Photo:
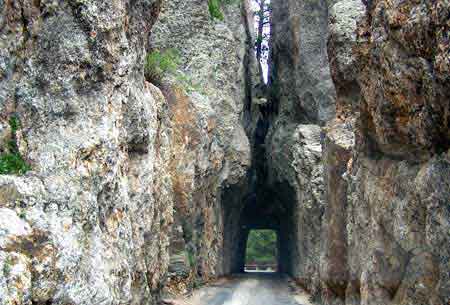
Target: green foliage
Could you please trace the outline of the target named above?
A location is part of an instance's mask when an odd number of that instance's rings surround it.
[[[192,288],[196,289],[201,288],[205,284],[201,279],[195,278],[192,284],[193,287]]]
[[[156,85],[162,85],[163,77],[169,74],[175,77],[179,84],[183,87],[187,93],[191,93],[195,91],[205,95],[205,91],[201,85],[197,83],[189,76],[178,69],[181,62],[181,58],[179,52],[174,49],[168,49],[164,51],[154,50],[147,55],[144,68],[146,80]],[[189,237],[192,232],[188,232]]]
[[[186,92],[191,93],[195,91],[196,91],[202,94],[206,94],[205,90],[203,88],[200,84],[194,82],[190,77],[183,73],[178,73],[176,76],[177,81],[181,84],[186,91]]]
[[[183,231],[183,237],[186,243],[188,243],[192,241],[193,237],[193,230],[192,226],[186,219],[182,219],[181,222],[182,227]]]
[[[277,236],[275,231],[271,230],[254,230],[250,231],[247,243],[246,256],[246,263],[267,264],[276,264],[277,260]]]
[[[29,165],[24,161],[21,155],[17,152],[12,152],[14,153],[7,153],[0,156],[0,174],[16,174],[20,175],[24,174],[31,169]]]
[[[180,57],[178,51],[174,49],[168,49],[164,51],[154,50],[147,54],[144,70],[146,79],[151,82],[156,84],[160,84],[163,77],[169,73],[174,73],[178,67],[180,63]]]
[[[3,153],[0,157],[0,174],[15,174],[20,175],[24,174],[32,168],[25,162],[18,149],[16,139],[16,132],[20,127],[20,123],[17,117],[12,116],[9,121],[11,129],[11,139],[8,143],[7,148],[7,152]]]
[[[196,258],[193,252],[189,250],[188,249],[187,253],[189,265],[191,268],[195,267],[196,263]]]
[[[221,0],[208,0],[208,6],[209,12],[212,18],[218,19],[223,21],[224,20],[224,16],[220,6],[221,4]]]
[[[20,127],[20,123],[17,117],[15,116],[11,116],[9,122],[11,129],[13,134],[17,133],[16,132]]]
[[[240,2],[240,0],[208,0],[208,7],[211,18],[216,19],[218,19],[222,21],[224,20],[224,15],[221,8],[221,5],[230,5],[235,4]]]
[[[9,276],[12,268],[11,266],[12,264],[12,260],[9,258],[7,258],[3,263],[3,269],[2,271],[4,276],[7,277]]]
[[[23,211],[21,211],[18,215],[21,219],[25,219],[26,217],[26,213]]]

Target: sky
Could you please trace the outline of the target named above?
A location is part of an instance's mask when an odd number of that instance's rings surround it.
[[[262,60],[261,61],[263,72],[263,76],[266,83],[267,83],[268,77],[268,52],[266,52],[263,56]],[[252,0],[252,8],[255,13],[259,10],[259,6],[257,2],[254,0]],[[254,27],[255,33],[257,33],[258,27],[258,18],[256,15],[254,18]],[[269,38],[270,32],[270,26],[269,24],[264,27],[264,32]],[[268,39],[263,41],[263,45],[267,46],[267,51],[268,49]],[[266,0],[266,4],[267,2],[269,5],[271,0]]]

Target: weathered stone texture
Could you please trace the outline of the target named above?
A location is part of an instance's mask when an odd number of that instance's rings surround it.
[[[198,279],[206,280],[243,269],[246,237],[250,229],[275,229],[279,235],[280,270],[289,273],[323,305],[450,305],[450,111],[449,2],[445,0],[320,0],[273,0],[269,98],[255,81],[249,1],[220,1],[224,20],[211,18],[207,1],[181,0],[4,1],[0,0],[0,155],[9,151],[8,144],[12,139],[32,170],[23,176],[0,175],[0,305],[31,304],[155,304],[163,286],[174,284],[183,292]],[[175,49],[181,59],[177,69],[162,78],[158,88],[144,80],[143,64],[146,51]],[[15,115],[21,123],[15,131],[9,121]]]
[[[359,5],[349,5],[355,1],[338,1],[330,11],[330,36],[328,48],[337,94],[338,119],[327,125],[324,146],[325,178],[326,188],[321,277],[323,302],[327,304],[446,304],[450,301],[448,251],[450,216],[448,209],[449,198],[448,115],[448,55],[448,41],[445,37],[448,27],[448,6],[446,1],[379,1],[366,2],[366,13],[362,16]],[[357,141],[352,152],[352,145],[338,145],[354,129]],[[348,32],[345,25],[356,25],[355,19],[359,22],[356,39],[353,31]],[[330,255],[330,251],[342,254],[338,256]],[[356,94],[349,99],[348,92]],[[347,132],[342,126],[351,126]],[[346,11],[338,12],[346,6]]]
[[[359,85],[357,81],[357,59],[353,51],[357,41],[357,25],[364,16],[365,7],[360,0],[343,0],[339,1],[331,1],[329,9],[329,23],[328,54],[330,61],[331,74],[336,88],[336,118],[328,122],[323,131],[322,142],[324,170],[324,185],[325,193],[321,235],[320,280],[320,300],[326,305],[360,304],[358,283],[351,279],[348,263],[349,248],[347,234],[348,210],[348,182],[346,177],[352,165],[355,140],[354,130],[355,126],[355,119],[358,115],[361,96]],[[358,293],[352,291],[357,289]]]
[[[372,160],[359,157],[351,177],[352,191],[349,197],[350,202],[347,228],[349,244],[349,263],[352,280],[360,283],[362,304],[445,304],[449,297],[448,260],[449,256],[447,244],[449,240],[448,228],[450,216],[447,208],[449,195],[448,180],[448,155],[437,156],[423,165],[412,164],[407,161]]]
[[[207,280],[231,271],[228,254],[224,247],[225,225],[230,230],[236,230],[235,226],[228,226],[229,222],[236,221],[239,216],[225,212],[231,205],[231,200],[223,202],[221,193],[227,188],[242,183],[250,166],[250,144],[243,126],[244,111],[248,105],[248,88],[251,84],[248,78],[247,64],[249,32],[247,19],[250,15],[247,1],[225,2],[221,5],[225,20],[213,19],[209,13],[207,1],[181,0],[166,1],[162,6],[160,18],[151,31],[150,48],[163,51],[171,49],[180,54],[180,63],[177,71],[165,76],[162,83],[168,103],[173,133],[171,137],[173,159],[170,163],[170,172],[174,190],[175,224],[184,233],[172,236],[171,247],[175,264],[180,264],[180,255],[189,255],[192,265],[183,267],[191,270],[198,279]],[[176,271],[172,275],[174,281],[178,281]],[[236,198],[244,194],[235,192]]]
[[[344,304],[346,296],[346,290],[349,283],[349,273],[347,261],[348,246],[346,230],[347,218],[347,198],[348,184],[345,176],[349,166],[352,161],[352,150],[354,147],[354,134],[351,122],[347,122],[331,121],[323,131],[322,147],[323,151],[322,160],[324,164],[324,185],[325,191],[324,206],[324,214],[322,222],[321,243],[320,274],[322,301],[326,304]]]
[[[320,263],[322,218],[324,211],[324,189],[321,138],[321,126],[334,116],[335,102],[335,90],[331,78],[329,62],[326,49],[328,26],[327,4],[323,1],[272,1],[270,73],[270,105],[265,107],[271,112],[263,123],[269,124],[264,141],[264,160],[267,174],[258,177],[266,180],[262,185],[267,189],[261,199],[270,202],[281,218],[278,230],[280,241],[280,270],[289,274],[316,297],[320,295]]]
[[[285,211],[284,217],[281,222],[280,235],[281,242],[280,257],[281,270],[291,275],[313,294],[317,293],[319,278],[320,235],[323,210],[323,183],[321,158],[320,127],[316,125],[291,125],[281,126],[275,128],[276,132],[271,138],[270,146],[268,146],[268,186],[277,200],[272,204],[281,206]]]
[[[328,54],[330,65],[331,74],[336,90],[336,117],[340,119],[345,119],[346,117],[355,116],[355,113],[359,111],[360,89],[357,80],[357,59],[353,51],[356,45],[357,35],[356,31],[357,25],[365,15],[365,6],[361,0],[342,0],[340,1],[334,1],[335,3],[329,7],[329,19]]]
[[[359,67],[358,78],[363,96],[358,124],[356,148],[358,152],[352,173],[352,185],[349,240],[352,250],[349,260],[353,275],[361,279],[361,304],[447,304],[450,300],[448,254],[449,224],[448,203],[450,198],[448,186],[449,112],[449,90],[448,69],[450,62],[448,55],[449,43],[446,37],[449,29],[448,14],[450,7],[447,1],[422,1],[408,2],[379,0],[369,3],[365,19],[358,29],[358,45],[356,49]]]
[[[167,127],[161,118],[165,102],[158,94],[158,90],[143,80],[143,62],[146,37],[158,11],[159,1],[114,1],[0,1],[0,105],[2,126],[6,125],[11,116],[17,116],[21,125],[16,135],[21,153],[33,169],[23,177],[0,175],[0,304],[154,304],[168,265],[168,237],[172,214],[170,194],[171,182],[166,176],[165,167],[168,151]]]
[[[363,24],[359,27],[358,64],[361,70],[358,76],[363,95],[361,127],[362,136],[361,140],[366,145],[360,145],[361,149],[367,148],[372,154],[378,152],[394,158],[408,158],[412,160],[426,160],[433,154],[445,151],[450,147],[449,109],[450,87],[449,75],[450,59],[448,55],[450,48],[448,37],[449,26],[448,21],[449,5],[448,1],[390,1],[379,0],[370,2],[368,13]]]
[[[329,62],[327,54],[327,46],[328,18],[326,1],[296,0],[287,0],[285,1],[273,1],[272,6],[271,33],[270,81],[273,102],[276,103],[280,117],[286,117],[289,121],[298,123],[323,125],[335,115],[335,89],[330,74]]]
[[[60,304],[154,304],[165,281],[170,259],[188,275],[208,279],[230,271],[224,252],[224,225],[233,221],[225,211],[227,202],[221,203],[223,189],[236,184],[244,186],[247,170],[250,165],[250,145],[243,125],[244,109],[249,110],[251,95],[250,57],[252,45],[248,2],[223,4],[224,21],[211,19],[206,1],[164,1],[160,20],[149,35],[161,8],[161,1],[113,1],[0,1],[0,141],[2,154],[11,138],[10,117],[17,116],[21,125],[15,135],[20,152],[33,170],[24,176],[0,176],[0,274],[0,304],[53,303]],[[143,68],[149,36],[151,48],[172,48],[180,51],[181,64],[178,71],[163,80],[162,91],[144,80]]]
[[[270,72],[269,78],[270,92],[269,119],[264,122],[270,126],[264,140],[267,177],[265,184],[270,200],[281,209],[281,226],[279,230],[280,246],[280,269],[290,274],[316,297],[319,293],[319,264],[321,241],[322,216],[324,212],[324,197],[323,168],[321,161],[322,152],[320,136],[321,126],[335,115],[335,89],[332,81],[327,51],[327,40],[328,24],[327,5],[325,1],[288,1],[272,1]]]

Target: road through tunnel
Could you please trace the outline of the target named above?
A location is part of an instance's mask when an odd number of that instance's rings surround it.
[[[228,274],[245,272],[246,256],[246,250],[248,239],[250,232],[257,230],[270,230],[276,232],[276,251],[277,255],[276,268],[278,272],[290,274],[294,273],[294,261],[293,256],[297,255],[298,251],[297,227],[294,194],[294,190],[287,184],[280,184],[273,188],[263,187],[253,191],[251,195],[246,196],[243,201],[239,202],[239,200],[231,197],[241,194],[241,190],[236,193],[231,187],[224,195],[225,210],[224,251],[224,273]]]
[[[222,191],[222,207],[224,215],[223,260],[223,274],[244,272],[247,239],[250,231],[263,229],[274,230],[277,234],[278,271],[293,276],[306,286],[311,286],[318,273],[319,260],[321,219],[324,211],[323,200],[324,193],[321,136],[321,124],[333,113],[330,109],[335,107],[332,101],[334,89],[331,81],[326,53],[327,10],[323,0],[311,5],[303,1],[255,1],[256,13],[255,25],[261,20],[269,25],[267,30],[256,27],[256,54],[258,50],[258,42],[268,40],[262,49],[267,51],[266,69],[259,67],[259,73],[264,70],[269,75],[259,78],[260,82],[253,91],[253,102],[249,110],[250,121],[244,123],[252,149],[252,164],[243,183],[228,187]],[[306,41],[300,39],[300,35],[306,36],[302,28],[316,27],[321,30]],[[305,63],[298,61],[302,53],[318,61]],[[312,20],[308,17],[311,12],[317,13],[318,18]],[[263,57],[257,55],[258,64],[264,64]],[[305,20],[291,17],[298,15],[307,16]],[[296,90],[303,86],[313,86],[307,90]],[[312,91],[311,98],[302,95]],[[325,95],[316,94],[316,90],[321,92]],[[328,73],[325,78],[321,73]],[[263,84],[266,77],[267,84]]]

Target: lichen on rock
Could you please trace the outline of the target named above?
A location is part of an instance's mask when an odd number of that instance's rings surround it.
[[[155,303],[168,263],[168,233],[171,222],[171,202],[168,194],[164,194],[164,166],[154,168],[164,156],[168,144],[160,140],[168,130],[157,120],[165,105],[154,98],[157,89],[150,89],[143,76],[144,41],[155,18],[159,5],[158,1],[136,1],[131,4],[119,0],[110,2],[96,1],[72,1],[68,2],[30,1],[1,2],[1,54],[0,105],[2,120],[16,114],[21,123],[21,154],[33,165],[33,171],[23,177],[0,175],[0,215],[9,219],[1,223],[0,240],[6,240],[0,247],[3,272],[0,293],[0,304],[92,304]]]
[[[222,202],[222,190],[245,180],[247,171],[250,165],[250,147],[249,140],[245,131],[243,118],[246,104],[246,87],[251,86],[246,79],[247,68],[245,60],[248,50],[246,25],[244,21],[249,13],[247,1],[232,1],[220,4],[220,12],[225,18],[210,18],[211,4],[206,2],[186,1],[168,1],[162,5],[160,17],[152,30],[150,38],[150,47],[156,52],[164,52],[175,49],[180,58],[177,68],[165,74],[161,82],[168,104],[172,129],[171,139],[173,156],[170,162],[170,174],[174,190],[175,227],[171,237],[172,282],[181,284],[177,270],[184,270],[183,275],[191,287],[196,280],[206,281],[229,272],[224,255],[224,224],[229,221],[224,216],[223,207],[228,202]],[[189,260],[196,261],[193,265],[189,265]],[[180,260],[180,255],[189,257]]]
[[[63,305],[158,304],[162,293],[185,293],[200,284],[244,269],[247,236],[253,229],[270,229],[278,233],[278,270],[293,277],[318,303],[338,305],[441,305],[450,303],[449,231],[450,161],[449,3],[445,0],[323,0],[271,0],[271,29],[268,85],[259,83],[255,61],[251,1],[144,0],[0,1],[0,305],[58,304]]]

